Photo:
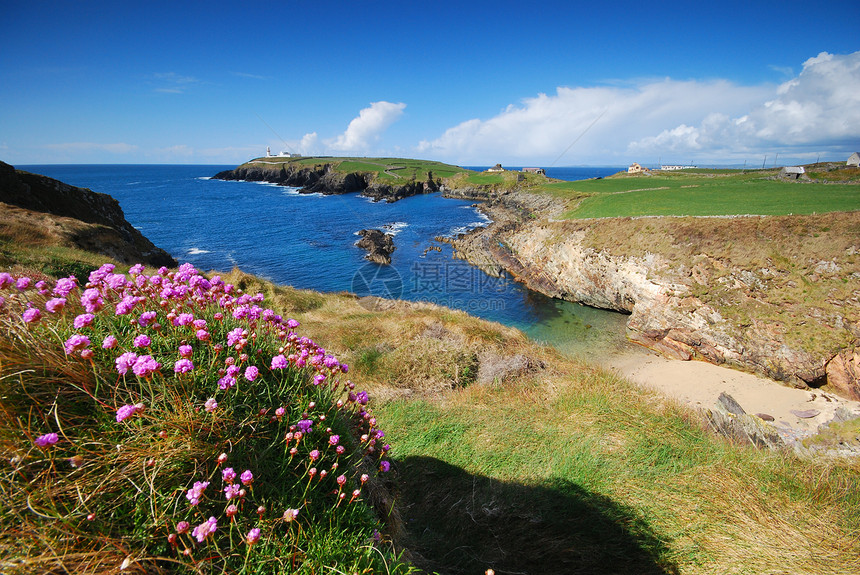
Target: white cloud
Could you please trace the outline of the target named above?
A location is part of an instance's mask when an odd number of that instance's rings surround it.
[[[157,73],[152,76],[159,85],[153,90],[160,93],[179,94],[184,93],[188,87],[199,82],[198,78],[180,75],[173,72],[167,73]]]
[[[298,145],[299,154],[308,155],[313,155],[317,153],[319,145],[319,139],[316,132],[312,132],[304,135]]]
[[[394,103],[383,101],[371,103],[370,107],[362,109],[357,117],[352,120],[344,133],[325,143],[333,150],[345,152],[362,152],[367,151],[370,145],[379,139],[380,135],[401,116],[406,106],[404,103]]]
[[[628,86],[586,87],[559,87],[553,95],[540,94],[513,105],[488,120],[471,119],[454,126],[435,139],[419,142],[419,153],[464,164],[543,162],[558,160],[558,165],[658,160],[687,161],[696,158],[712,162],[742,160],[749,154],[775,152],[779,148],[813,152],[855,147],[860,140],[860,52],[848,55],[821,54],[806,61],[800,74],[781,85],[741,86],[725,80],[706,81],[644,80]]]

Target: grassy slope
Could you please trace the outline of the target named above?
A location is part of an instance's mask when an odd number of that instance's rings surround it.
[[[419,565],[452,573],[479,572],[492,566],[500,572],[679,573],[844,573],[860,571],[860,516],[860,469],[855,462],[801,462],[792,456],[732,445],[702,430],[696,416],[601,370],[559,357],[554,351],[536,346],[515,331],[442,308],[400,303],[385,311],[370,311],[349,295],[328,295],[279,287],[236,272],[225,278],[251,293],[262,290],[271,306],[303,322],[302,330],[351,365],[350,377],[388,401],[376,409],[394,449],[405,533],[402,539]],[[493,385],[476,385],[473,371],[479,358],[517,355],[525,355],[548,367],[530,370]],[[85,270],[92,256],[70,250],[43,259],[44,247],[14,253],[31,267]]]

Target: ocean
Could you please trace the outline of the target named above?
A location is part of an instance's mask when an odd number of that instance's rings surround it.
[[[440,236],[452,236],[488,222],[469,201],[442,198],[440,194],[417,195],[394,203],[374,202],[357,194],[338,195],[300,194],[296,189],[264,183],[219,181],[210,178],[216,173],[236,166],[207,165],[31,165],[18,168],[116,197],[128,220],[156,245],[166,250],[181,263],[189,262],[201,270],[227,271],[235,267],[280,284],[326,292],[348,291],[359,294],[432,302],[521,329],[535,340],[554,345],[567,355],[586,356],[625,346],[624,327],[627,316],[553,299],[529,290],[509,277],[495,278],[460,260],[453,259],[451,247],[434,239]],[[391,266],[382,266],[364,260],[365,251],[355,246],[359,229],[382,228],[395,235]],[[549,168],[548,176],[571,180],[611,175],[621,168]]]

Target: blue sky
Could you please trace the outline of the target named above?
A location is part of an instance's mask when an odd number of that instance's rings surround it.
[[[309,154],[424,157],[463,165],[622,165],[640,163],[756,164],[779,154],[780,164],[844,158],[860,148],[860,14],[854,2],[618,2],[608,3],[544,2],[530,6],[521,2],[304,2],[81,2],[5,1],[0,28],[0,160],[16,165],[47,163],[239,163],[264,153],[266,146]]]

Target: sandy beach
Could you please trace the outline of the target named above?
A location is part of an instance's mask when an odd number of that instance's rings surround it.
[[[787,387],[778,382],[740,371],[699,361],[682,361],[669,359],[647,350],[643,349],[606,358],[605,366],[642,386],[655,389],[694,408],[708,409],[714,407],[720,394],[725,392],[732,396],[748,414],[764,414],[774,417],[772,424],[778,428],[789,428],[802,436],[814,433],[820,425],[833,419],[835,411],[840,405],[860,416],[860,402],[852,401],[816,389],[806,390]]]

